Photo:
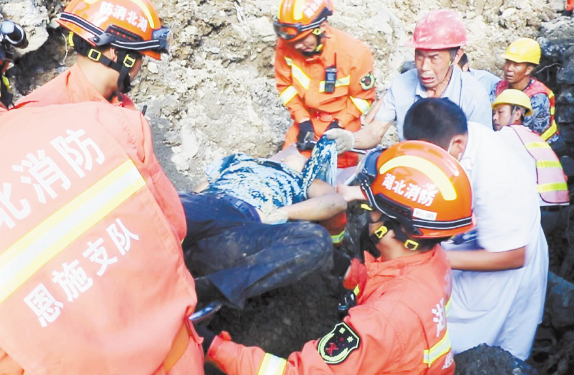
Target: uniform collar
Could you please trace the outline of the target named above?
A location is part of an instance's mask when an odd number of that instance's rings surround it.
[[[446,88],[440,97],[443,98],[449,97],[454,89],[455,82],[460,79],[460,75],[462,72],[457,66],[453,67],[453,71],[448,84]],[[426,98],[428,97],[425,89],[421,82],[418,78],[418,70],[417,72],[417,79],[418,83],[415,90],[416,95],[422,98]]]
[[[437,244],[432,250],[411,256],[403,257],[388,261],[382,261],[374,258],[369,253],[365,253],[365,265],[367,269],[368,278],[371,279],[384,278],[382,279],[398,277],[405,274],[408,269],[428,263],[437,255],[437,250],[441,248]]]

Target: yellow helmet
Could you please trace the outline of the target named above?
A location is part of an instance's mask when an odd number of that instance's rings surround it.
[[[529,63],[537,65],[540,63],[541,53],[541,48],[538,42],[533,39],[529,38],[519,38],[508,46],[506,50],[502,55],[503,58],[517,63]]]
[[[526,116],[530,116],[533,112],[530,99],[525,93],[519,90],[513,89],[506,89],[499,95],[496,98],[492,104],[493,109],[500,104],[506,104],[514,106],[518,106],[522,107],[526,109],[525,114]]]

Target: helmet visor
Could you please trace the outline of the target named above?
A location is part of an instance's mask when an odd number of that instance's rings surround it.
[[[278,37],[287,41],[293,40],[295,38],[300,35],[304,31],[308,29],[299,24],[286,24],[282,23],[275,19],[273,24],[275,32]]]

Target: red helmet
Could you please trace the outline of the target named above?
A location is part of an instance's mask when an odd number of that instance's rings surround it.
[[[159,60],[161,53],[168,53],[170,35],[170,29],[162,25],[157,12],[149,0],[72,0],[64,10],[57,22],[63,27],[76,34],[94,47],[109,46],[127,50],[136,51],[153,58]]]
[[[441,9],[432,11],[417,22],[412,38],[407,44],[408,47],[413,47],[416,49],[421,49],[438,50],[447,49],[465,46],[467,42],[467,36],[466,29],[461,16],[456,11],[452,10]]]
[[[466,173],[456,159],[441,148],[431,143],[420,141],[406,141],[394,145],[385,151],[376,150],[366,155],[359,177],[361,187],[371,206],[382,212],[387,216],[398,221],[410,238],[445,238],[466,232],[474,227],[472,208],[472,194],[470,182]]]
[[[277,16],[274,21],[274,28],[278,37],[290,42],[294,42],[302,39],[309,35],[323,23],[329,16],[333,14],[333,5],[331,0],[282,0]]]

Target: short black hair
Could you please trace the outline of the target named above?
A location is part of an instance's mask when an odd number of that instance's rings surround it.
[[[468,133],[468,127],[466,117],[461,108],[447,98],[426,98],[420,100],[413,104],[406,114],[403,131],[405,139],[410,140],[421,140],[433,143],[447,150],[454,135],[462,135]]]
[[[409,60],[409,61],[402,62],[404,63],[400,66],[399,70],[400,74],[402,74],[406,72],[415,68],[416,68],[415,63],[413,60]]]
[[[466,53],[464,53],[460,59],[458,63],[458,65],[461,69],[462,68],[467,64],[469,63],[469,61],[468,57]]]

